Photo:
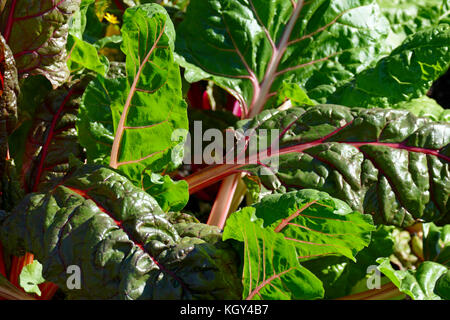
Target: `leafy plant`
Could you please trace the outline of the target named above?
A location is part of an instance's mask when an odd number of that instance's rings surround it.
[[[382,0],[192,0],[184,1],[0,0],[0,297],[11,299],[52,299],[59,289],[58,299],[283,299],[449,299],[450,128],[448,111],[431,98],[430,86],[450,68],[449,0],[386,1]],[[68,267],[77,267],[81,274],[76,291],[68,285]],[[380,280],[376,289],[369,286],[373,269]],[[216,145],[221,134],[233,141]],[[206,133],[197,131],[199,122]],[[186,148],[193,141],[193,151]]]

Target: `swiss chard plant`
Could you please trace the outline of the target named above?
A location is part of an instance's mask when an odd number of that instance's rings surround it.
[[[246,299],[250,300],[337,299],[450,299],[450,146],[449,101],[436,100],[435,82],[447,78],[450,64],[450,2],[446,0],[409,1],[359,0],[188,0],[184,1],[0,0],[0,154],[0,299]]]

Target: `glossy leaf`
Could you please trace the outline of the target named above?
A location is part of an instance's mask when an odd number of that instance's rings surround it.
[[[79,8],[80,0],[58,0],[28,1],[8,0],[0,17],[0,28],[6,41],[10,46],[16,61],[19,76],[24,77],[30,74],[41,74],[45,76],[50,80],[54,87],[57,87],[68,79],[69,73],[66,64],[66,54],[65,45],[68,33],[68,21],[73,13]]]
[[[180,75],[178,65],[174,63],[172,53],[175,34],[172,23],[163,8],[153,3],[127,9],[124,15],[122,30],[123,39],[122,50],[127,55],[126,64],[127,78],[106,79],[99,77],[89,85],[83,98],[79,116],[80,120],[77,125],[81,143],[87,150],[88,160],[106,163],[124,173],[135,182],[140,184],[144,170],[148,169],[157,174],[168,167],[172,168],[180,163],[172,163],[172,151],[182,140],[172,141],[172,134],[175,129],[187,129],[186,103],[182,100]]]
[[[132,184],[129,180],[110,169],[98,166],[85,166],[77,170],[65,181],[48,192],[28,194],[11,214],[0,212],[0,239],[8,250],[19,255],[25,251],[33,253],[43,265],[43,275],[46,280],[54,282],[72,299],[237,299],[241,294],[241,287],[238,279],[235,253],[225,243],[215,241],[208,242],[198,237],[181,237],[153,198]],[[71,265],[79,266],[81,273],[81,290],[70,290],[66,285],[68,275],[66,268]]]
[[[419,117],[424,117],[429,118],[436,121],[450,122],[450,109],[445,109],[441,106],[433,99],[425,95],[419,98],[411,100],[407,102],[401,103],[396,106],[400,109],[405,109],[409,111],[415,115]]]
[[[428,223],[423,225],[423,252],[425,260],[433,261],[444,265],[450,268],[450,225],[446,225],[441,227],[436,226],[434,223]]]
[[[259,176],[260,181],[266,188],[280,192],[308,188],[326,192],[333,197],[343,200],[355,210],[373,215],[375,222],[400,226],[411,226],[418,218],[428,222],[440,220],[444,222],[448,220],[450,187],[449,154],[450,125],[446,123],[438,123],[422,118],[417,118],[407,111],[383,109],[354,109],[333,105],[320,105],[306,109],[292,108],[286,111],[272,110],[265,111],[254,119],[241,122],[238,127],[245,131],[252,128],[259,129],[279,129],[278,134],[272,137],[262,137],[267,140],[279,141],[279,147],[272,150],[262,150],[257,158],[257,153],[246,158],[246,163],[254,163],[258,160],[265,166],[240,164],[222,164],[210,167],[186,179],[191,190],[198,190],[228,175],[241,170]],[[257,130],[254,139],[259,139]],[[268,170],[268,165],[273,171]]]
[[[33,116],[34,120],[28,132],[26,143],[22,142],[25,146],[21,170],[22,184],[25,190],[29,192],[43,191],[60,181],[67,172],[69,167],[69,157],[83,157],[83,151],[79,143],[75,127],[78,109],[82,95],[86,86],[90,79],[88,77],[72,85],[65,85],[56,90],[51,91],[40,106],[37,107]]]
[[[264,221],[256,217],[254,208],[248,207],[231,215],[227,221],[223,236],[223,240],[233,239],[243,243],[243,250],[242,255],[243,261],[243,299],[254,300],[270,299],[279,300],[302,299],[314,299],[321,298],[323,294],[322,284],[313,274],[299,264],[295,248],[281,234],[263,226]]]
[[[356,254],[370,243],[371,233],[374,229],[371,217],[352,211],[348,205],[341,201],[333,198],[323,192],[305,189],[306,190],[295,191],[283,194],[271,195],[265,197],[258,203],[254,205],[256,217],[263,219],[265,227],[283,234],[286,240],[294,245],[297,251],[297,255],[300,261],[327,255],[343,255],[355,261]]]
[[[437,263],[427,261],[423,263],[415,270],[394,270],[390,264],[388,258],[383,258],[378,260],[379,264],[379,270],[385,275],[398,287],[400,291],[408,295],[415,300],[439,300],[442,298],[434,292],[436,283],[441,276],[447,273],[448,268]]]
[[[325,98],[333,90],[337,83],[344,82],[379,59],[385,48],[380,43],[386,38],[389,31],[389,23],[381,13],[375,1],[368,0],[354,1],[337,0],[327,1],[294,1],[278,0],[274,1],[252,0],[233,1],[227,0],[193,0],[188,7],[184,20],[177,29],[177,51],[181,65],[186,68],[185,78],[190,82],[206,79],[211,79],[234,95],[244,108],[244,115],[254,116],[262,110],[270,97],[276,94],[285,79],[298,84],[305,88],[309,97],[317,100]]]
[[[448,271],[440,277],[436,283],[435,290],[434,288],[434,293],[441,297],[442,299],[446,300],[450,300],[450,270],[446,270]]]
[[[417,0],[413,1],[403,0],[377,0],[382,12],[390,22],[394,35],[391,36],[394,40],[401,41],[407,36],[414,33],[418,30],[436,26],[440,23],[449,21],[449,13],[448,9],[450,4],[449,0]]]
[[[327,99],[328,103],[335,103],[351,107],[367,106],[389,108],[398,103],[420,97],[428,91],[433,82],[446,72],[450,65],[450,53],[449,49],[450,35],[450,25],[444,24],[434,28],[421,30],[407,38],[401,45],[391,52],[389,56],[382,59],[373,68],[369,68],[358,74],[351,81],[340,87]]]
[[[346,257],[334,256],[325,257],[304,262],[303,265],[317,276],[322,282],[324,286],[326,299],[333,299],[345,296],[351,294],[358,282],[365,279],[368,273],[368,267],[376,264],[376,260],[381,257],[388,257],[393,253],[394,241],[392,234],[392,226],[388,227],[380,225],[371,235],[371,240],[369,245],[361,250],[356,256],[356,262],[352,261]],[[366,286],[365,290],[369,289]]]

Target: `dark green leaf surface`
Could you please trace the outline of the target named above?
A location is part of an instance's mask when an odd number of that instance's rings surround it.
[[[256,217],[254,208],[246,207],[240,211],[233,213],[227,221],[224,232],[223,240],[233,239],[243,243],[243,275],[242,282],[244,288],[242,298],[249,300],[257,300],[268,299],[279,300],[302,299],[315,299],[323,297],[323,290],[321,282],[310,272],[299,264],[295,247],[286,240],[283,235],[263,226],[264,221]]]
[[[447,272],[440,277],[436,283],[434,291],[434,293],[441,297],[441,298],[446,300],[450,300],[450,270],[447,271]]]
[[[378,268],[385,275],[398,287],[400,291],[408,295],[415,300],[439,300],[442,298],[434,292],[436,283],[440,277],[448,272],[448,268],[437,263],[427,261],[423,263],[415,270],[394,270],[391,266],[388,258],[384,258],[377,260],[380,264]],[[444,288],[439,287],[441,291]],[[448,288],[446,288],[447,293],[448,295]]]
[[[418,218],[428,222],[440,220],[445,222],[449,218],[450,206],[449,198],[450,190],[450,148],[450,125],[446,123],[438,123],[422,118],[418,118],[403,110],[369,109],[354,109],[333,105],[320,105],[306,109],[292,108],[286,111],[272,110],[263,112],[253,120],[243,121],[237,126],[245,131],[251,128],[258,129],[279,129],[273,140],[279,139],[279,150],[272,150],[272,159],[267,157],[268,152],[260,153],[259,161],[265,166],[237,164],[222,164],[201,172],[203,187],[216,180],[218,175],[222,177],[240,170],[259,176],[261,182],[267,189],[276,190],[280,192],[307,188],[322,191],[344,201],[357,211],[373,215],[375,222],[400,226],[411,226]],[[191,189],[196,187],[194,179],[187,179]],[[256,155],[252,155],[249,159],[255,164]],[[266,170],[272,164],[274,171]],[[278,156],[278,163],[272,160]]]
[[[217,241],[217,237],[181,237],[154,199],[122,176],[107,168],[95,166],[87,166],[79,169],[65,182],[46,193],[35,193],[27,195],[11,214],[2,213],[0,217],[0,238],[6,249],[19,255],[26,251],[33,253],[43,265],[43,275],[46,280],[54,282],[72,299],[238,299],[241,295],[241,288],[237,274],[236,257],[226,244]],[[71,265],[78,265],[81,271],[81,290],[69,290],[66,285],[68,275],[65,268]]]
[[[66,64],[66,52],[65,48],[68,32],[68,21],[73,13],[78,9],[81,0],[45,0],[39,1],[35,0],[29,1],[8,0],[0,17],[0,28],[6,41],[10,46],[16,60],[17,68],[20,76],[24,77],[30,74],[41,74],[47,77],[52,83],[55,88],[65,82],[69,74]]]
[[[374,229],[371,217],[351,210],[349,206],[342,201],[333,198],[323,192],[305,189],[284,194],[279,194],[266,196],[258,203],[254,205],[256,217],[263,219],[265,227],[283,234],[286,240],[296,247],[297,255],[300,260],[309,259],[327,255],[342,255],[354,260],[357,253],[369,244],[371,233]]]
[[[328,103],[334,103],[352,107],[366,106],[390,108],[399,103],[420,97],[428,91],[434,81],[446,72],[450,65],[450,52],[449,48],[450,38],[450,25],[444,24],[434,28],[419,31],[409,37],[386,57],[380,60],[374,68],[369,68],[360,73],[351,81],[340,87],[327,99]]]
[[[173,162],[172,151],[181,141],[182,137],[172,142],[172,134],[175,129],[187,129],[186,103],[182,100],[181,79],[178,65],[174,63],[172,54],[175,35],[172,23],[163,8],[154,4],[126,9],[123,19],[122,33],[123,37],[122,51],[126,54],[126,68],[127,78],[106,79],[100,76],[88,86],[83,98],[79,116],[80,120],[77,125],[81,143],[87,150],[88,161],[107,163],[113,168],[117,168],[136,183],[140,185],[144,170],[149,169],[157,174],[168,167],[171,169],[180,163]]]
[[[27,135],[26,142],[21,142],[24,146],[21,170],[22,184],[24,188],[27,192],[43,191],[52,185],[58,183],[67,172],[69,167],[69,160],[70,156],[82,158],[83,152],[78,140],[75,124],[80,100],[86,86],[90,79],[86,76],[83,80],[73,84],[66,84],[57,89],[50,92],[41,105],[37,107],[33,116],[33,121]]]
[[[322,99],[335,89],[336,84],[347,80],[379,59],[385,47],[379,44],[386,38],[389,31],[389,23],[381,13],[375,1],[368,0],[350,1],[344,0],[294,1],[278,0],[274,1],[254,0],[192,0],[188,8],[184,20],[177,29],[177,40],[176,45],[180,63],[187,68],[185,76],[190,83],[202,79],[211,79],[234,95],[251,116],[260,112],[269,98],[276,94],[285,79],[305,87],[309,97],[316,99]]]

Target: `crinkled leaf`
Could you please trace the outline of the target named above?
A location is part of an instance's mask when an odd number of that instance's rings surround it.
[[[393,38],[398,41],[403,41],[405,37],[416,32],[418,30],[433,27],[442,22],[448,21],[449,11],[448,11],[450,2],[447,0],[417,0],[413,1],[407,0],[377,0],[382,12],[390,22],[392,30],[394,34]]]
[[[386,38],[389,31],[389,24],[386,18],[382,15],[376,2],[371,0],[294,1],[278,0],[274,1],[254,0],[233,1],[229,0],[193,0],[188,7],[184,20],[177,29],[177,41],[176,45],[180,63],[187,68],[185,76],[188,81],[193,82],[202,79],[211,79],[234,95],[245,109],[252,110],[249,115],[253,116],[261,111],[269,98],[276,94],[285,79],[299,84],[306,89],[308,96],[317,100],[326,97],[336,84],[351,78],[357,73],[378,60],[385,47],[379,44]]]
[[[237,275],[236,256],[224,243],[210,243],[199,238],[181,237],[153,198],[124,177],[107,168],[96,166],[84,166],[75,172],[63,183],[45,193],[35,193],[27,195],[11,214],[4,214],[0,218],[0,239],[7,249],[16,254],[31,252],[43,265],[43,275],[46,280],[54,282],[72,299],[237,299],[242,293]],[[66,287],[67,277],[66,268],[71,265],[79,266],[81,271],[81,290],[71,290]]]
[[[408,295],[415,300],[439,300],[442,298],[434,292],[436,283],[440,277],[448,272],[448,268],[437,263],[427,261],[423,263],[415,270],[396,270],[392,268],[388,258],[382,258],[377,260],[379,263],[378,269],[385,275],[398,287],[400,291]]]
[[[437,226],[433,223],[428,223],[423,225],[423,252],[425,260],[433,261],[444,265],[450,267],[450,224],[440,227]]]
[[[175,129],[187,129],[186,103],[182,99],[180,74],[178,65],[174,63],[172,53],[175,34],[172,23],[163,8],[154,3],[126,9],[122,29],[123,40],[122,49],[126,56],[126,66],[127,78],[105,79],[99,76],[87,89],[83,97],[79,115],[80,119],[77,125],[82,145],[87,149],[88,160],[108,163],[112,168],[117,168],[135,182],[140,184],[144,170],[148,169],[156,173],[179,164],[172,161],[172,151],[184,138],[172,141],[172,134]]]
[[[264,221],[256,217],[254,208],[248,207],[232,214],[228,219],[224,231],[223,240],[233,239],[243,243],[242,257],[243,261],[243,276],[242,280],[244,288],[242,298],[249,300],[254,299],[258,300],[267,299],[279,300],[302,299],[317,299],[323,296],[322,283],[310,272],[299,264],[295,247],[286,241],[283,235],[263,226]]]
[[[450,25],[446,24],[435,28],[422,30],[410,36],[388,56],[380,60],[374,68],[369,68],[356,75],[353,80],[340,87],[327,99],[328,103],[335,103],[352,107],[366,106],[387,108],[404,101],[420,97],[428,91],[434,81],[446,72],[450,65],[450,52],[449,48],[450,38]]]
[[[349,204],[354,210],[373,215],[374,222],[408,227],[418,219],[430,222],[439,220],[444,223],[449,219],[450,205],[449,197],[450,191],[450,124],[433,122],[424,118],[417,118],[408,111],[383,109],[354,109],[333,105],[320,105],[306,109],[294,108],[285,111],[268,110],[253,119],[241,122],[237,127],[248,132],[256,128],[253,138],[259,143],[258,139],[278,142],[279,147],[260,151],[258,160],[255,152],[245,159],[247,164],[239,164],[235,158],[234,164],[221,164],[206,169],[187,179],[191,192],[208,185],[229,174],[242,170],[258,176],[265,188],[281,192],[307,188],[322,191]],[[267,129],[268,136],[259,137],[258,129]],[[279,129],[272,136],[270,129]],[[249,164],[258,161],[263,165]]]
[[[15,58],[19,75],[24,77],[30,74],[41,74],[47,77],[56,88],[65,81],[69,77],[69,72],[66,65],[66,51],[65,46],[69,27],[68,22],[72,14],[79,8],[80,0],[54,0],[28,1],[8,0],[4,9],[0,17],[0,28],[6,41],[10,46]]]
[[[296,247],[298,259],[304,260],[326,255],[342,255],[354,260],[357,253],[370,243],[371,231],[375,230],[370,216],[361,214],[357,212],[352,212],[351,208],[342,201],[331,197],[325,193],[307,189],[288,193],[265,196],[259,203],[254,205],[256,217],[263,219],[265,227],[283,234],[286,240]]]
[[[38,294],[36,295],[41,296],[41,292],[38,285],[46,281],[42,276],[42,265],[35,259],[33,262],[23,267],[23,268],[19,276],[19,283],[21,287],[25,290],[25,292]]]
[[[69,156],[83,157],[83,151],[79,143],[75,126],[79,104],[85,88],[90,79],[89,77],[85,77],[84,79],[71,85],[66,84],[56,90],[51,91],[40,106],[37,107],[33,116],[33,121],[27,134],[27,138],[26,142],[21,142],[25,147],[22,163],[21,174],[23,187],[29,192],[42,191],[46,189],[50,186],[59,182],[67,172],[69,167]]]

